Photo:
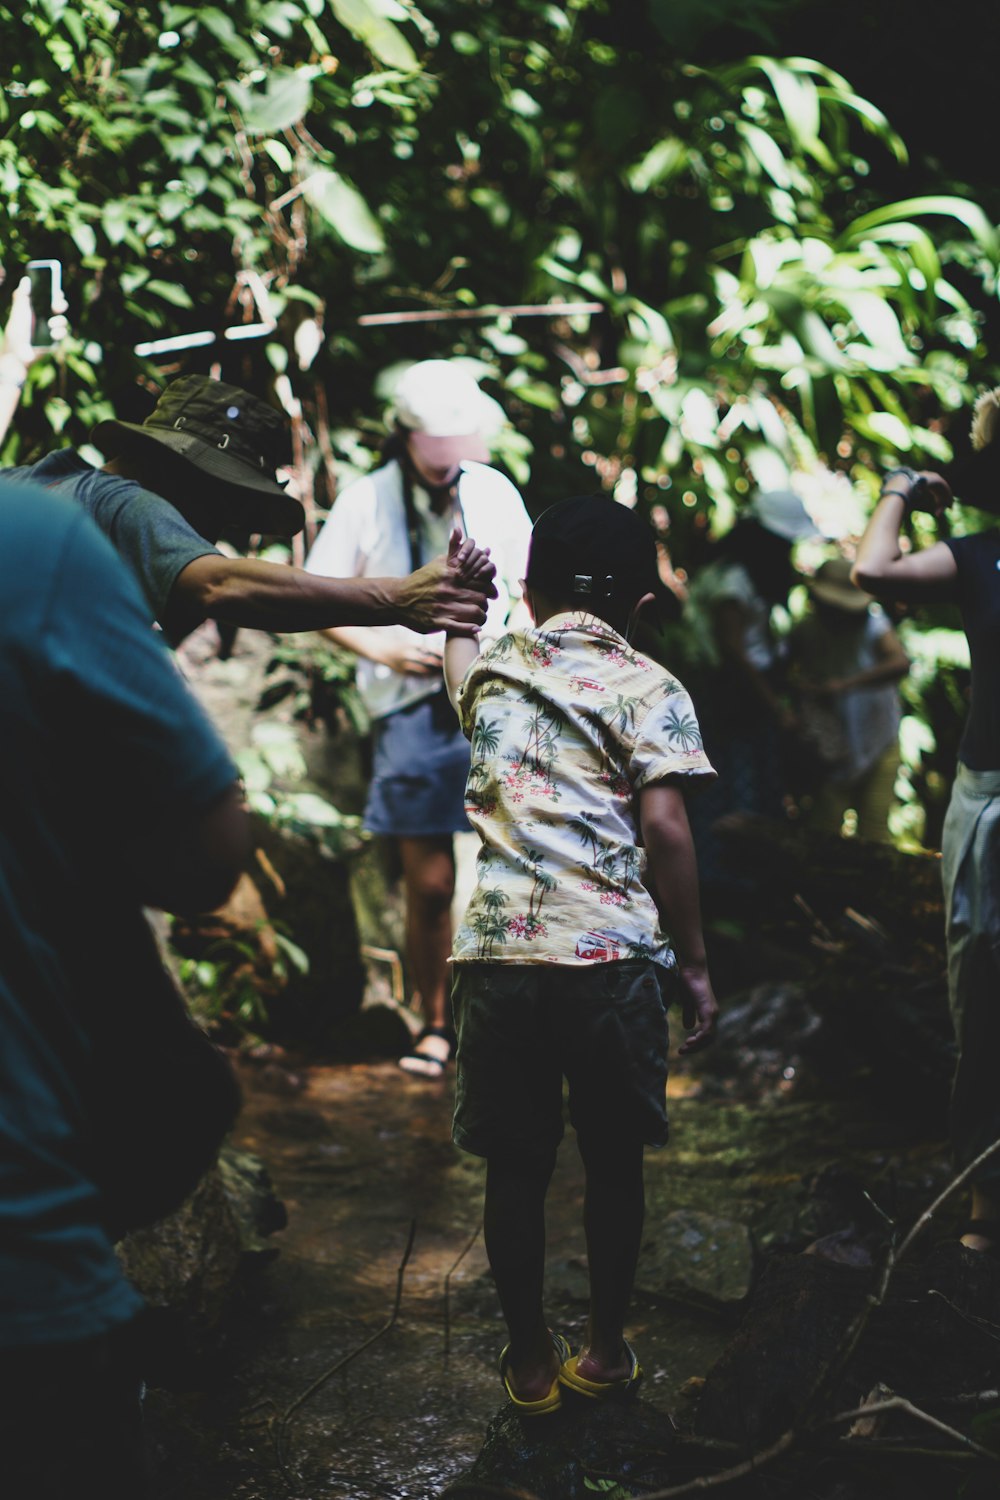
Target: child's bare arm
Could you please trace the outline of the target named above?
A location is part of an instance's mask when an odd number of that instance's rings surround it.
[[[464,584],[495,594],[493,580],[496,570],[490,559],[489,549],[478,548],[472,538],[464,538],[456,528],[449,539],[448,563],[460,576]],[[446,639],[443,666],[446,688],[453,707],[458,711],[458,693],[469,667],[479,654],[479,636],[456,636],[448,635]]]
[[[447,636],[444,652],[444,676],[449,698],[454,708],[458,711],[458,698],[459,690],[469,667],[479,654],[479,638]]]
[[[713,1041],[718,1011],[708,972],[701,923],[697,865],[682,792],[673,782],[663,781],[644,786],[639,795],[640,828],[647,853],[647,883],[656,903],[664,930],[669,934],[678,962],[682,987],[683,1021],[689,1032],[679,1050],[682,1054],[701,1049]]]

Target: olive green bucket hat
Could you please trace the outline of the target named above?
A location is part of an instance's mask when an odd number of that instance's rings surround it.
[[[302,505],[287,493],[274,472],[287,458],[287,436],[284,418],[269,405],[244,390],[201,375],[187,375],[167,384],[155,407],[142,424],[107,419],[93,428],[92,441],[109,459],[151,442],[165,448],[220,484],[219,499],[234,501],[234,518],[250,530],[267,534],[292,536],[305,525]]]

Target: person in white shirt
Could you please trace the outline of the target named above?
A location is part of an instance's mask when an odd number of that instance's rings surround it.
[[[427,359],[410,366],[395,387],[389,439],[380,468],[349,485],[337,499],[306,560],[307,572],[341,578],[410,574],[415,561],[445,552],[455,527],[491,551],[497,596],[489,605],[483,635],[487,642],[499,636],[518,611],[532,525],[519,492],[500,472],[488,466],[488,437],[503,419],[503,412],[457,362]],[[398,839],[405,894],[407,950],[413,989],[418,993],[425,1027],[399,1065],[411,1073],[434,1080],[443,1076],[455,1045],[448,1007],[448,964],[452,939],[451,907],[455,888],[454,834],[469,829],[463,801],[470,752],[443,690],[443,635],[421,635],[403,626],[337,627],[321,634],[358,655],[357,682],[373,724],[373,773],[364,818],[368,831]]]

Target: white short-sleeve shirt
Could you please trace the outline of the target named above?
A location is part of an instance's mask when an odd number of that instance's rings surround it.
[[[485,464],[462,464],[455,508],[439,516],[431,507],[428,495],[417,484],[412,494],[420,525],[421,558],[425,562],[446,551],[451,530],[456,523],[481,546],[489,547],[496,570],[497,599],[490,602],[482,636],[485,644],[500,636],[513,606],[521,597],[520,582],[526,571],[531,522],[519,492],[503,474]],[[346,487],[336,500],[306,560],[306,571],[329,577],[401,577],[412,571],[400,464],[394,460]],[[356,673],[360,693],[372,718],[379,718],[442,689],[442,679],[394,673],[389,667],[361,658]],[[383,626],[401,639],[414,638],[443,644],[443,635],[420,636],[403,626]]]

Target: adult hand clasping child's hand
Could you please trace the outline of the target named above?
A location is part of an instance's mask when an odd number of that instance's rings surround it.
[[[494,583],[496,568],[490,557],[490,548],[479,548],[473,539],[463,536],[459,529],[455,527],[450,536],[448,550],[448,564],[458,575],[462,583],[467,587],[479,589],[489,597],[496,597],[497,592]]]

